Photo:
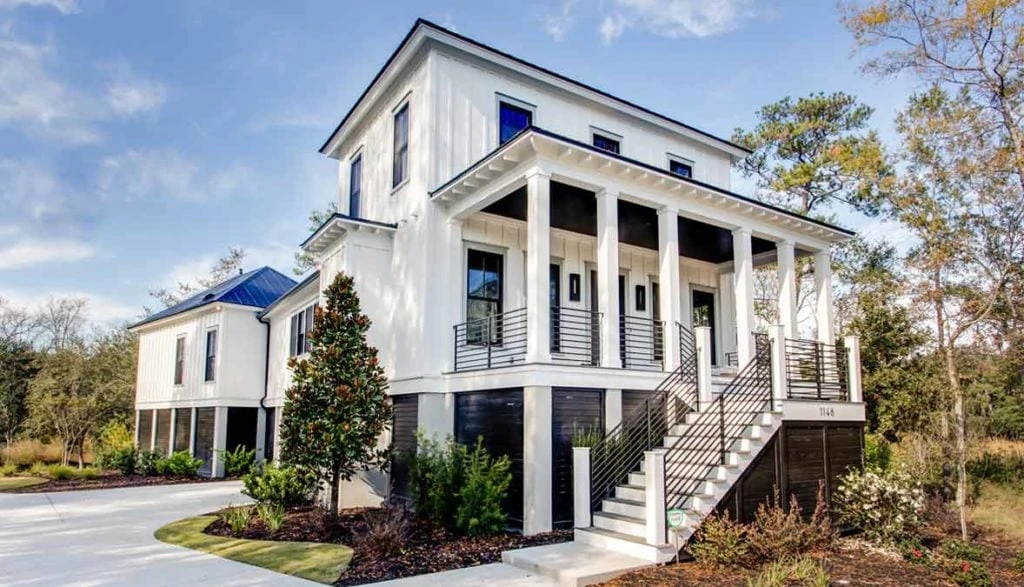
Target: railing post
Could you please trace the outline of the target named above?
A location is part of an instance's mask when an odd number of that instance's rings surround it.
[[[817,397],[818,401],[822,399],[822,385],[824,377],[823,368],[823,359],[824,345],[820,342],[815,342],[814,345],[815,369],[816,379]]]
[[[662,545],[666,543],[666,512],[665,467],[665,459],[666,451],[662,449],[645,451],[644,455],[645,487],[645,503],[646,543],[650,545]]]
[[[859,336],[847,336],[844,341],[847,351],[847,373],[848,401],[852,403],[858,403],[863,402],[861,372]]]
[[[487,326],[486,331],[486,343],[487,353],[487,367],[491,369],[492,363],[492,335],[493,335],[491,326],[492,322],[489,316],[486,321]]]
[[[574,528],[587,528],[592,525],[591,514],[591,447],[573,447],[573,466]]]
[[[771,344],[771,353],[772,411],[782,411],[782,402],[787,394],[786,338],[784,325],[774,325],[768,328]]]
[[[704,326],[694,328],[697,351],[697,410],[699,411],[701,406],[706,406],[710,404],[711,398],[711,365],[712,361],[711,352],[711,331],[710,327]]]

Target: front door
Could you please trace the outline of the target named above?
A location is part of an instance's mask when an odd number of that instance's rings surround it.
[[[709,327],[711,331],[711,351],[712,363],[718,365],[717,357],[716,344],[715,303],[715,293],[696,289],[692,291],[692,323],[694,327],[703,326]]]

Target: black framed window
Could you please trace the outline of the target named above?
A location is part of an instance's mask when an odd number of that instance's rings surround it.
[[[603,150],[617,154],[620,154],[620,140],[604,135],[597,133],[593,133],[593,145],[598,148]]]
[[[359,156],[352,160],[350,167],[349,188],[349,216],[357,218],[361,217],[361,212],[360,208],[361,200],[361,176],[362,158],[360,154]]]
[[[176,339],[175,352],[174,374],[173,385],[181,385],[183,381],[184,363],[185,337],[181,336]]]
[[[398,110],[394,116],[393,173],[393,187],[397,187],[407,179],[409,168],[409,105],[405,104]]]
[[[556,352],[560,351],[560,302],[561,298],[560,265],[551,263],[549,273],[549,294],[551,310],[550,323],[551,335],[550,345],[551,351]]]
[[[501,324],[495,317],[503,312],[503,254],[470,249],[467,252],[467,343],[472,344],[501,344]]]
[[[204,373],[204,381],[211,382],[215,380],[216,362],[217,336],[217,329],[207,331],[206,336],[205,366]]]
[[[499,144],[503,144],[512,138],[518,133],[532,124],[532,117],[533,113],[529,110],[506,102],[499,102]]]
[[[669,166],[672,173],[685,177],[692,178],[692,165],[676,160],[670,160]]]
[[[310,334],[313,328],[316,304],[313,304],[292,315],[290,325],[290,339],[289,352],[290,356],[295,356],[304,354],[310,351],[311,347]]]

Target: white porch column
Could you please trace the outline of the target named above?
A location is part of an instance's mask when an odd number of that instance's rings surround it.
[[[697,352],[697,378],[698,387],[697,392],[698,408],[703,411],[711,402],[711,375],[712,359],[711,352],[711,328],[706,326],[700,326],[694,328],[696,346]]]
[[[592,525],[591,512],[591,468],[590,447],[573,447],[573,485],[574,507],[574,528],[588,528]]]
[[[605,431],[609,432],[621,423],[622,417],[623,403],[622,398],[623,394],[621,389],[606,389],[604,394],[605,406]]]
[[[619,326],[618,287],[619,265],[618,208],[618,193],[605,190],[597,193],[597,272],[598,310],[601,314],[600,326],[601,366],[615,368],[621,367],[619,347]]]
[[[265,444],[267,431],[267,408],[260,406],[257,412],[256,449],[255,457],[257,463],[261,463],[265,460],[266,448]]]
[[[552,499],[552,390],[550,386],[527,386],[523,388],[524,408],[524,500],[523,533],[529,535],[551,531],[553,524]]]
[[[169,451],[168,457],[180,449],[175,446],[175,440],[176,434],[175,434],[177,423],[177,409],[171,408],[170,428]]]
[[[677,325],[680,320],[680,293],[678,215],[676,210],[665,207],[658,210],[660,313],[664,325],[663,350],[665,360],[664,369],[670,371],[675,369],[680,365],[679,344],[679,333]]]
[[[830,255],[830,249],[827,248],[816,253],[814,259],[814,271],[816,295],[816,305],[817,341],[831,345],[835,343],[833,316],[832,281]]]
[[[782,411],[782,401],[788,393],[787,386],[785,349],[786,335],[784,325],[774,325],[769,328],[769,335],[772,345],[771,353],[772,385],[772,411]]]
[[[526,265],[527,285],[526,301],[527,315],[527,339],[526,362],[550,363],[550,295],[549,291],[550,269],[550,175],[538,170],[532,170],[527,177],[527,261]]]
[[[216,477],[223,477],[225,473],[224,466],[223,451],[226,451],[228,418],[228,407],[215,407],[214,441],[212,455],[211,476]]]
[[[734,264],[735,278],[735,303],[737,338],[737,348],[738,365],[741,370],[754,356],[752,334],[755,322],[752,249],[750,229],[742,228],[733,231]]]
[[[146,450],[156,450],[157,444],[157,440],[158,428],[157,424],[158,420],[157,416],[159,410],[154,408],[151,412],[151,425],[149,445]]]
[[[665,461],[666,449],[658,449],[644,452],[645,487],[646,543],[650,545],[661,545],[666,544],[666,491],[665,486],[666,472]]]
[[[196,450],[195,445],[196,437],[197,415],[198,417],[197,408],[190,408],[190,419],[189,442],[188,451],[194,458],[196,455]]]
[[[791,241],[782,241],[777,244],[778,290],[778,311],[780,323],[783,327],[785,338],[797,338],[797,295],[795,265],[795,244]]]
[[[853,335],[845,337],[844,341],[847,352],[847,369],[848,401],[852,403],[859,403],[863,402],[862,382],[859,337]]]

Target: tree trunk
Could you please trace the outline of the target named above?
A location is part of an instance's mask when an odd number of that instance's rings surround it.
[[[955,350],[951,347],[943,349],[946,365],[946,372],[954,400],[954,409],[956,452],[957,484],[956,491],[956,501],[958,509],[962,538],[965,542],[968,538],[967,529],[966,501],[967,497],[967,478],[966,465],[967,457],[966,434],[965,399],[959,379],[958,367],[956,363]]]
[[[339,510],[340,490],[341,477],[340,472],[340,467],[336,467],[331,482],[331,491],[330,502],[328,510],[332,519],[337,519]]]

